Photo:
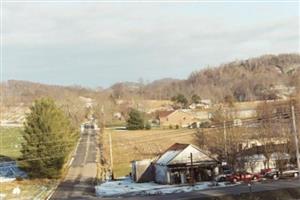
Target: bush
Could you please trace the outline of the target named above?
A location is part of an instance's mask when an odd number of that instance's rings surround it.
[[[145,128],[146,130],[150,130],[151,128],[151,124],[150,123],[146,123]]]
[[[170,123],[169,128],[169,129],[173,129],[173,127]]]
[[[179,125],[178,124],[174,127],[177,129],[179,129]]]

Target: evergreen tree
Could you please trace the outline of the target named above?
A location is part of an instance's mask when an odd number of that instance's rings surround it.
[[[135,130],[144,129],[144,119],[141,112],[137,111],[139,110],[132,109],[129,114],[129,119],[127,121],[127,129],[130,130]]]
[[[31,113],[27,115],[23,133],[24,142],[22,144],[22,157],[20,163],[23,168],[27,171],[29,176],[35,178],[56,178],[60,177],[62,169],[66,159],[74,145],[76,140],[76,136],[75,132],[71,127],[69,119],[67,118],[62,110],[58,108],[53,100],[44,98],[45,99],[36,100],[34,104],[30,109]]]

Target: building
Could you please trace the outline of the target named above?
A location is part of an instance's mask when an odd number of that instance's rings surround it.
[[[211,157],[208,152],[205,152],[197,147],[191,144],[183,144],[175,143],[170,147],[153,163],[155,171],[155,182],[162,184],[182,184],[190,182],[197,182],[201,181],[212,180],[214,174],[217,174],[218,172],[217,168],[218,164],[217,160]]]
[[[149,159],[137,161],[131,161],[132,169],[131,176],[134,181],[139,183],[144,182],[149,182],[154,181],[161,184],[183,184],[187,183],[212,180],[214,175],[218,175],[218,170],[219,162],[215,159],[211,157],[209,152],[206,152],[191,144],[183,144],[175,143],[157,158],[152,160]]]
[[[242,169],[251,173],[256,173],[261,172],[262,169],[275,168],[280,169],[284,167],[284,165],[288,164],[291,158],[289,154],[284,152],[284,151],[286,144],[284,143],[271,143],[264,145],[257,146],[253,143],[251,148],[245,149],[241,152],[238,159],[239,161],[242,165],[240,166]]]
[[[212,103],[210,99],[202,99],[204,100],[200,100],[199,103],[194,103],[189,106],[189,108],[194,109],[208,109],[212,107]]]
[[[149,159],[144,159],[146,160],[136,160],[131,162],[132,169],[131,170],[131,174],[132,180],[138,183],[154,181],[154,175],[155,171],[153,163],[152,164],[153,160]]]
[[[248,172],[253,173],[257,173],[261,172],[261,170],[269,168],[275,168],[277,169],[281,167],[278,165],[282,164],[283,165],[288,163],[290,159],[290,155],[286,153],[276,152],[275,152],[270,155],[270,159],[268,160],[264,154],[256,154],[249,156],[247,156],[243,157],[244,166],[243,169]]]
[[[175,126],[184,127],[188,127],[195,123],[200,124],[201,120],[197,118],[197,115],[193,112],[191,110],[179,109],[181,110],[177,110],[167,113],[166,115],[162,115],[158,116],[159,118],[160,126],[164,127]]]

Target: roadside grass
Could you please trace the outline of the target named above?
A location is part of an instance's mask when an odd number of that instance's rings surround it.
[[[109,137],[110,133],[112,138],[113,160],[113,171],[115,177],[121,177],[129,174],[131,167],[131,161],[136,160],[149,159],[154,158],[164,151],[170,146],[175,143],[195,143],[195,135],[194,137],[195,130],[191,129],[167,129],[139,130],[135,131],[121,130],[105,129],[103,137],[104,153],[105,158],[109,164],[110,160]]]
[[[54,188],[57,183],[57,180],[39,179],[35,179],[37,180],[28,180],[16,181],[5,183],[0,183],[0,194],[4,194],[6,195],[4,199],[18,200],[20,199],[24,200],[45,199],[47,195],[50,191],[53,187]],[[12,192],[14,188],[20,187],[21,192],[19,196],[13,194]]]
[[[20,128],[10,128],[0,127],[0,144],[1,142],[0,149],[0,161],[4,159],[7,157],[14,160],[20,157],[21,153],[20,151],[21,149],[21,143],[23,139],[22,136],[22,132],[21,134],[22,129]]]

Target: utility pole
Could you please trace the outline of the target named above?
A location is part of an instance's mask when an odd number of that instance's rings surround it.
[[[299,151],[298,138],[297,129],[295,116],[295,112],[294,105],[291,105],[292,118],[293,124],[293,132],[295,143],[296,153],[297,163],[297,167],[300,175],[300,163],[299,156],[300,158]],[[300,179],[300,176],[299,177]]]
[[[224,142],[224,150],[226,162],[227,162],[227,139],[226,124],[226,113],[224,108],[223,112],[224,114],[223,119],[224,117],[223,124],[223,128]]]
[[[191,183],[194,187],[195,178],[194,180],[194,172],[193,169],[194,171],[193,166],[193,155],[194,154],[190,153],[191,168]]]
[[[109,131],[109,139],[110,155],[110,167],[111,177],[112,181],[114,179],[113,168],[113,157],[112,146],[112,142],[111,131]],[[105,117],[104,106],[103,104],[101,108],[102,118],[102,126],[103,132],[104,134],[105,121]]]
[[[111,131],[109,131],[109,138],[110,152],[110,168],[112,180],[114,179],[113,170],[113,159],[112,144]]]

